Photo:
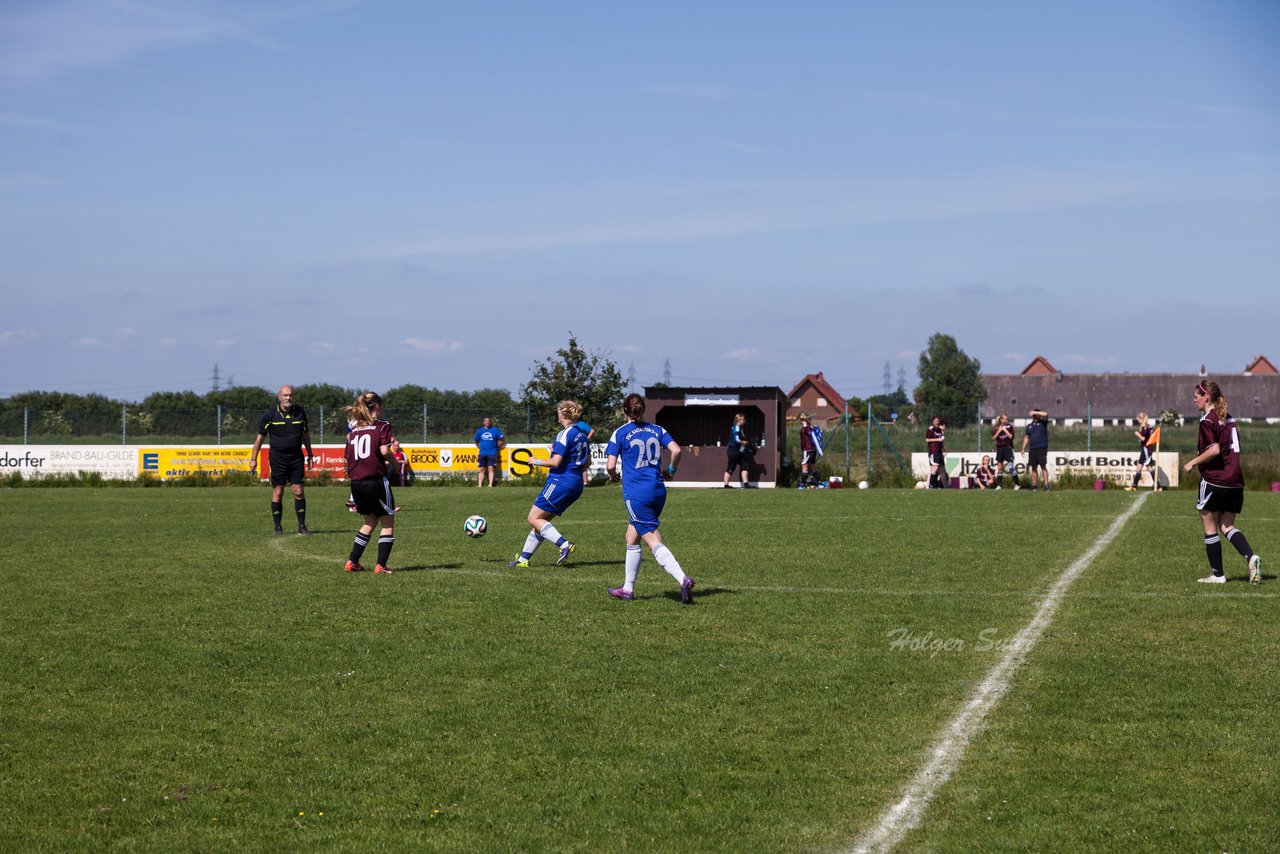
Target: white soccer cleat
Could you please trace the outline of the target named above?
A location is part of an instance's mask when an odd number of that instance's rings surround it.
[[[1261,571],[1261,558],[1256,554],[1251,556],[1248,562],[1249,570],[1249,582],[1252,584],[1260,584],[1262,580]]]
[[[1225,583],[1226,580],[1225,575],[1214,575],[1210,575],[1197,580],[1201,583],[1218,584]]]

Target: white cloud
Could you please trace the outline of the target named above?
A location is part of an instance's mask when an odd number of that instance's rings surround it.
[[[1069,354],[1065,359],[1069,363],[1092,366],[1108,366],[1118,364],[1118,359],[1114,356],[1088,356],[1081,354]]]
[[[725,354],[724,358],[736,361],[746,362],[757,361],[763,356],[763,352],[756,348],[739,348]]]
[[[101,346],[102,342],[96,338],[90,337],[84,337],[71,342],[76,346],[81,346],[90,347]]]
[[[65,71],[109,66],[142,51],[170,49],[234,38],[246,41],[250,36],[239,24],[214,18],[185,5],[145,0],[114,2],[107,0],[77,0],[32,4],[0,15],[0,74],[0,83],[12,85],[42,80]]]
[[[458,341],[449,342],[430,339],[422,339],[410,337],[399,342],[416,352],[436,355],[461,352],[464,344]]]
[[[136,329],[130,326],[126,326],[116,329],[113,335],[118,338],[123,338],[136,336]]]
[[[212,343],[217,349],[229,349],[235,345],[235,341],[230,339],[215,339]]]
[[[0,331],[0,344],[15,343],[36,338],[38,333],[32,330],[20,329],[16,330],[6,330]]]
[[[336,348],[335,345],[330,342],[314,342],[310,345],[310,349],[314,352],[323,353],[329,353],[334,352]]]

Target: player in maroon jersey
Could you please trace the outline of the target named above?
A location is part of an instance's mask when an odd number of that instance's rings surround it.
[[[364,524],[358,529],[345,570],[351,572],[363,570],[359,562],[370,540],[375,524],[380,524],[381,532],[378,541],[376,573],[391,573],[387,563],[394,543],[394,516],[396,508],[388,476],[388,465],[397,463],[392,446],[395,442],[389,423],[382,419],[382,399],[376,392],[366,392],[359,395],[351,406],[344,408],[349,418],[350,429],[346,438],[345,456],[348,475],[357,512],[362,515]]]
[[[984,490],[992,488],[994,484],[995,474],[991,466],[991,459],[989,455],[983,455],[980,466],[975,469],[973,473],[974,482],[977,487]]]
[[[997,419],[992,436],[996,449],[996,463],[997,467],[996,488],[1001,490],[1006,471],[1012,475],[1015,489],[1021,489],[1015,462],[1014,443],[1014,430],[1006,413],[1001,413]]]
[[[940,417],[935,415],[926,431],[926,441],[927,451],[930,467],[929,488],[945,488],[948,484],[945,463],[945,423]]]
[[[1195,405],[1203,413],[1200,420],[1197,447],[1199,453],[1183,466],[1187,474],[1198,465],[1201,479],[1197,503],[1203,526],[1205,548],[1212,574],[1198,580],[1205,583],[1225,583],[1220,535],[1225,537],[1247,561],[1250,582],[1256,584],[1261,582],[1260,559],[1252,550],[1244,534],[1234,527],[1235,518],[1242,510],[1245,484],[1239,460],[1240,446],[1235,420],[1228,412],[1227,401],[1216,383],[1206,379],[1198,384],[1193,394]]]

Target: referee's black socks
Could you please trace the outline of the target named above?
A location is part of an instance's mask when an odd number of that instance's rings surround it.
[[[282,524],[283,502],[272,501],[271,504],[271,510],[274,526],[276,529],[280,529]]]

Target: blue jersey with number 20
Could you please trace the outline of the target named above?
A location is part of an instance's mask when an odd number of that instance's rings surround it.
[[[642,422],[631,422],[618,427],[610,438],[606,451],[606,455],[618,457],[624,501],[637,500],[646,500],[658,494],[665,494],[666,487],[661,475],[661,451],[673,441],[669,433],[659,425]]]

